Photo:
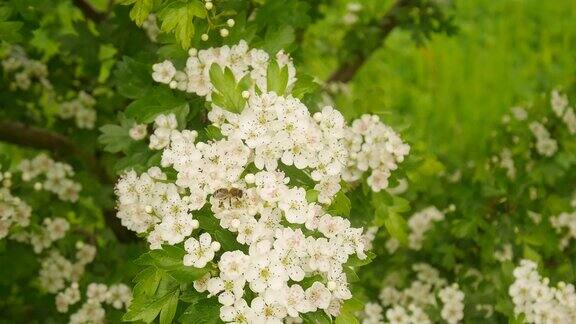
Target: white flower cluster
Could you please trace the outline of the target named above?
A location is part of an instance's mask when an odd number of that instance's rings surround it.
[[[525,314],[525,322],[530,323],[572,323],[576,322],[576,296],[575,287],[571,284],[567,284],[563,282],[559,282],[556,287],[549,287],[550,281],[548,278],[542,278],[537,270],[537,264],[529,260],[522,260],[517,268],[514,269],[513,273],[515,280],[508,290],[514,304],[514,311],[517,316],[521,314]]]
[[[269,54],[260,49],[250,49],[245,41],[242,40],[237,44],[230,47],[226,45],[221,47],[198,50],[193,48],[189,50],[190,57],[188,58],[184,71],[177,71],[172,62],[168,60],[154,65],[152,77],[156,82],[167,84],[172,88],[191,93],[195,93],[200,96],[206,96],[209,100],[214,87],[211,83],[209,73],[212,64],[218,64],[222,69],[229,68],[233,73],[237,81],[248,75],[255,81],[255,85],[263,92],[267,92],[267,70],[270,59]],[[288,86],[292,85],[296,80],[295,75],[295,69],[290,57],[281,51],[276,54],[276,61],[280,67],[288,66],[288,73],[289,75]]]
[[[408,221],[408,226],[410,231],[408,237],[408,248],[415,250],[420,250],[426,234],[433,227],[434,223],[444,220],[444,213],[439,210],[434,206],[430,206],[412,215]],[[399,246],[399,242],[394,238],[390,238],[386,244],[387,249],[390,253],[394,253]]]
[[[365,250],[372,250],[373,246],[373,243],[375,239],[379,229],[377,226],[371,226],[366,229],[366,230],[363,236],[364,242]]]
[[[562,238],[560,242],[560,249],[565,250],[569,244],[571,239],[576,239],[576,210],[571,213],[565,212],[551,218],[550,221],[552,226],[556,231],[557,233],[561,233],[565,232],[565,234]]]
[[[60,103],[59,116],[63,119],[69,119],[74,118],[77,127],[83,129],[93,129],[95,125],[97,116],[96,110],[94,108],[96,101],[92,96],[84,91],[79,91],[77,97],[69,101]]]
[[[458,284],[455,283],[450,286],[444,288],[439,291],[438,296],[443,304],[441,312],[441,316],[447,323],[451,324],[455,324],[459,322],[463,319],[464,315],[464,299],[465,295],[459,288]]]
[[[369,302],[365,304],[362,314],[362,324],[379,324],[384,323],[384,319],[383,310],[382,306],[377,303],[373,302]]]
[[[549,132],[542,123],[536,121],[529,123],[529,127],[536,139],[536,149],[538,153],[544,156],[549,157],[555,154],[558,148],[558,144],[556,140],[551,137]]]
[[[0,188],[0,239],[1,239],[7,236],[11,228],[18,226],[23,228],[29,226],[32,209],[26,202],[17,197],[13,196],[8,188]]]
[[[388,126],[379,121],[379,117],[365,114],[353,122],[351,127],[346,129],[346,141],[350,156],[346,169],[343,174],[342,178],[346,181],[350,182],[359,180],[363,173],[371,169],[372,171],[367,180],[368,185],[377,192],[388,187],[388,180],[393,170],[397,169],[399,163],[403,161],[405,157],[409,152],[410,146],[404,143],[400,137]]]
[[[177,120],[174,114],[170,114],[168,115],[160,115],[155,119],[154,126],[154,133],[150,136],[150,140],[149,147],[152,149],[159,150],[165,148],[170,142],[172,132],[176,130],[177,126]]]
[[[121,219],[123,225],[129,229],[138,233],[146,233],[153,229],[147,236],[153,250],[159,248],[164,241],[173,244],[181,242],[192,233],[192,230],[198,227],[198,222],[192,218],[189,197],[182,197],[178,191],[182,190],[174,183],[168,183],[166,175],[158,168],[153,168],[139,176],[133,171],[124,174],[118,182],[116,188],[116,192],[119,198],[119,204],[117,216]]]
[[[427,264],[415,264],[412,268],[416,274],[416,279],[411,282],[409,286],[401,290],[397,289],[393,283],[386,283],[382,289],[380,295],[380,299],[383,306],[387,308],[386,313],[386,317],[389,322],[393,324],[408,323],[433,323],[424,310],[430,307],[438,307],[437,302],[437,295],[442,302],[441,317],[449,323],[457,323],[462,320],[464,304],[463,305],[464,295],[459,289],[457,284],[453,284],[448,287],[446,280],[440,278],[438,271]]]
[[[155,14],[149,14],[145,21],[142,23],[142,27],[146,33],[147,37],[149,38],[151,42],[155,43],[157,40],[158,36],[161,32],[157,22],[157,18]]]
[[[511,108],[512,115],[515,119],[519,121],[523,121],[527,119],[528,117],[528,113],[524,107],[520,106],[515,106]]]
[[[1,63],[3,68],[6,73],[14,73],[14,79],[10,84],[10,88],[13,90],[19,89],[24,90],[28,90],[32,85],[32,81],[38,81],[40,85],[50,90],[53,88],[50,82],[47,78],[48,72],[47,66],[40,61],[29,59],[22,47],[16,46],[12,46],[11,52],[7,58],[3,59]]]
[[[511,244],[507,243],[502,246],[502,250],[498,250],[494,252],[494,258],[500,262],[511,261],[513,258],[513,249]]]
[[[363,228],[352,228],[349,219],[327,214],[321,204],[329,204],[340,189],[340,180],[347,166],[354,168],[354,182],[368,169],[388,175],[407,152],[407,148],[396,134],[376,118],[366,116],[364,124],[356,124],[357,131],[348,132],[343,116],[330,106],[312,116],[306,106],[296,98],[266,92],[266,74],[269,58],[265,51],[249,49],[244,41],[237,45],[192,52],[184,72],[177,72],[169,60],[155,65],[153,77],[156,81],[209,98],[212,88],[208,72],[212,63],[230,68],[237,79],[250,74],[260,91],[246,92],[247,103],[240,113],[232,113],[214,105],[208,116],[213,125],[219,129],[224,138],[197,143],[198,132],[189,130],[178,131],[174,114],[156,117],[154,134],[150,136],[150,148],[162,150],[161,166],[165,169],[172,168],[175,173],[155,167],[140,175],[130,170],[117,182],[116,191],[119,198],[118,216],[127,228],[146,235],[152,248],[160,248],[162,244],[175,244],[185,241],[184,265],[204,267],[215,258],[219,273],[211,273],[195,283],[195,289],[217,297],[221,304],[220,317],[225,322],[279,322],[288,317],[298,318],[299,314],[321,310],[334,316],[339,313],[341,304],[352,296],[343,267],[351,255],[366,259]],[[242,250],[220,251],[220,243],[213,240],[211,233],[203,233],[197,237],[189,237],[200,224],[193,215],[202,208],[203,217],[216,217],[221,229],[235,233],[237,242],[248,247]],[[307,199],[307,189],[299,185],[302,179],[286,177],[285,168],[296,168],[313,183],[318,203]],[[288,56],[278,53],[277,58],[281,66],[288,65],[291,85],[294,81],[294,69]],[[353,164],[348,163],[348,142],[353,142],[356,158]],[[302,280],[318,275],[323,279],[309,285],[301,285]],[[247,288],[256,294],[249,306],[244,297]],[[387,187],[377,180],[371,181],[381,188]],[[366,166],[356,167],[357,161],[366,162]]]
[[[288,166],[293,166],[299,169],[309,169],[311,178],[319,183],[313,188],[319,192],[318,200],[322,203],[330,203],[331,199],[340,189],[340,175],[344,168],[348,154],[343,139],[345,127],[344,117],[336,110],[331,107],[325,107],[320,111],[311,116],[306,106],[297,99],[290,96],[286,97],[277,96],[274,92],[251,96],[246,107],[241,114],[233,114],[217,107],[213,108],[208,117],[216,126],[220,127],[222,134],[231,139],[241,139],[245,145],[246,153],[253,152],[255,166],[261,170],[273,171],[277,169],[280,162]]]
[[[35,189],[43,189],[58,195],[59,199],[64,201],[77,202],[81,189],[81,185],[70,178],[74,175],[74,171],[70,165],[60,162],[56,162],[44,154],[40,154],[31,160],[25,159],[19,164],[19,169],[22,173],[22,180],[26,182],[34,180],[42,181],[35,184]],[[37,179],[39,177],[44,180]]]
[[[4,172],[5,173],[0,172],[0,185],[5,188],[10,188],[12,185],[12,172],[8,171]],[[1,164],[0,166],[1,168]]]
[[[24,233],[18,237],[19,241],[29,242],[32,246],[35,253],[40,253],[51,246],[53,242],[62,239],[66,234],[70,227],[69,222],[63,218],[45,218],[43,221],[42,226],[38,232],[31,231],[30,233]]]
[[[354,25],[358,20],[359,19],[358,14],[363,8],[363,7],[360,3],[356,2],[349,2],[351,3],[347,3],[345,15],[343,17],[343,21],[345,25]]]
[[[363,259],[362,229],[351,228],[349,220],[324,214],[320,206],[306,201],[304,188],[288,187],[289,180],[281,171],[263,171],[240,178],[248,159],[249,150],[239,141],[222,140],[211,144],[205,144],[201,154],[203,160],[196,161],[178,173],[176,181],[178,185],[156,181],[167,178],[156,167],[139,177],[131,171],[121,179],[117,187],[120,198],[119,215],[125,225],[142,233],[154,228],[148,235],[153,247],[159,247],[162,242],[173,244],[183,241],[199,225],[189,212],[202,208],[206,202],[206,194],[202,189],[212,192],[210,199],[212,211],[222,227],[236,233],[238,243],[249,245],[248,256],[239,250],[223,252],[218,263],[219,277],[207,278],[205,286],[195,285],[201,291],[208,290],[211,295],[218,295],[222,305],[221,316],[224,321],[232,321],[240,315],[255,320],[263,318],[280,320],[288,315],[296,317],[300,313],[322,309],[337,314],[341,301],[351,297],[342,265],[352,253]],[[220,247],[217,242],[213,242],[208,232],[200,235],[200,239],[190,238],[184,243],[187,254],[183,261],[187,265],[201,267],[210,262]],[[325,237],[318,238],[304,235],[302,230],[281,226],[282,218],[295,225],[302,224],[309,230],[316,230]],[[297,282],[315,274],[322,274],[328,282],[327,286],[317,281],[305,291]],[[243,297],[246,284],[258,295],[249,308]],[[171,157],[190,158],[194,154],[180,155],[166,150],[162,162]],[[193,194],[183,197],[179,194],[182,188],[188,188]],[[172,141],[171,149],[177,141]],[[192,172],[198,172],[194,178]]]
[[[516,175],[516,169],[512,153],[509,148],[505,148],[500,152],[499,157],[499,164],[502,169],[506,170],[506,176],[511,180],[515,179]]]
[[[70,324],[103,324],[107,322],[105,318],[106,312],[102,305],[104,303],[112,306],[117,309],[127,308],[132,300],[132,293],[130,288],[126,285],[121,283],[108,286],[104,284],[94,283],[90,283],[87,287],[86,295],[87,299],[83,305],[74,313],[70,317]],[[77,295],[75,291],[72,300],[74,304],[80,300],[79,292],[76,287]],[[67,312],[68,304],[63,308],[63,312]],[[58,304],[58,296],[57,298],[57,306]],[[61,301],[64,303],[68,301]]]
[[[551,96],[551,106],[553,111],[559,119],[560,118],[565,123],[571,135],[572,134],[576,134],[576,114],[573,107],[569,107],[569,102],[567,96],[562,94],[558,90],[553,90]]]
[[[39,276],[40,284],[42,288],[51,293],[56,293],[64,288],[67,282],[78,282],[84,273],[85,266],[93,261],[96,255],[96,249],[94,246],[80,242],[77,242],[76,246],[77,250],[76,255],[76,262],[73,263],[60,254],[58,250],[51,250],[46,258],[42,260]]]

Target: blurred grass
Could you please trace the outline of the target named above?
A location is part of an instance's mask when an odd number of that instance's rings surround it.
[[[417,47],[406,32],[395,31],[380,50],[372,56],[353,82],[355,100],[351,102],[341,98],[337,102],[358,112],[386,111],[391,113],[392,124],[398,115],[410,126],[403,134],[413,141],[423,143],[430,151],[450,157],[457,163],[480,155],[492,131],[497,127],[502,115],[513,105],[523,103],[540,91],[547,91],[554,87],[566,85],[575,80],[576,64],[576,0],[545,1],[527,0],[458,0],[457,4],[456,21],[460,29],[457,35],[451,36],[437,35],[423,47]],[[322,73],[334,67],[329,63],[319,63],[324,65],[311,67],[315,72]]]

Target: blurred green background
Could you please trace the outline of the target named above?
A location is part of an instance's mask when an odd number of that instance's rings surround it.
[[[540,92],[567,85],[574,81],[576,69],[576,0],[545,1],[537,0],[457,0],[454,13],[459,31],[453,36],[435,35],[432,40],[419,46],[410,39],[410,32],[396,29],[386,41],[384,46],[370,58],[353,81],[355,102],[342,96],[336,101],[339,107],[365,112],[384,112],[384,119],[392,119],[391,124],[405,124],[410,130],[402,132],[414,143],[420,142],[433,152],[452,159],[455,163],[480,156],[492,130],[496,128],[503,115],[511,106],[526,103]],[[318,48],[310,41],[304,56],[308,69],[313,74],[327,77],[337,64],[329,59],[317,59],[318,54],[326,57],[326,49]],[[333,27],[337,22],[319,22],[313,32],[338,43],[342,35]],[[369,1],[363,2],[364,10],[376,15],[385,11],[390,5],[390,1]],[[345,1],[327,10],[345,10]]]

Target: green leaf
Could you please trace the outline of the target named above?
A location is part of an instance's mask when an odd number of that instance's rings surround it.
[[[232,71],[228,68],[223,69],[217,64],[212,64],[209,71],[210,79],[214,86],[215,90],[212,94],[212,102],[218,106],[235,113],[238,113],[242,111],[246,103],[246,99],[242,97],[242,92],[250,88],[250,77],[247,75],[237,83]]]
[[[162,271],[154,267],[147,267],[139,273],[134,279],[135,284],[134,289],[134,296],[140,296],[138,295],[148,296],[152,296],[156,291],[158,287],[160,280],[162,276]]]
[[[295,41],[294,27],[287,25],[281,27],[276,29],[268,28],[264,38],[264,43],[262,47],[265,50],[271,55],[274,55],[281,50],[285,49]]]
[[[129,1],[124,1],[123,5],[124,4],[134,4],[130,12],[130,18],[139,26],[141,26],[151,12],[154,6],[154,0],[137,0],[133,1]]]
[[[164,245],[162,249],[158,249],[148,252],[152,258],[156,266],[163,269],[170,270],[175,270],[182,266],[183,266],[182,260],[186,252],[181,248],[176,246]]]
[[[150,72],[150,66],[147,64],[139,62],[129,57],[124,56],[121,62],[118,63],[116,68],[113,73],[114,77],[114,83],[121,95],[128,98],[135,99],[143,97],[147,94],[149,94],[153,84]]]
[[[316,202],[318,198],[319,193],[318,191],[313,189],[310,189],[306,191],[306,200],[309,202]]]
[[[101,134],[98,139],[100,143],[104,145],[104,150],[108,152],[115,153],[122,151],[130,146],[131,142],[131,139],[128,134],[128,130],[118,125],[105,125],[99,128]]]
[[[285,174],[286,176],[290,178],[290,184],[295,185],[311,188],[315,187],[315,183],[305,171],[299,169],[294,166],[288,166],[280,163],[279,167]]]
[[[407,228],[406,222],[398,213],[390,211],[387,215],[386,220],[385,218],[384,224],[386,228],[391,235],[391,236],[395,238],[402,243],[405,244],[407,243],[407,232],[406,228]]]
[[[21,28],[25,25],[19,21],[0,21],[0,40],[11,42],[17,42],[21,40],[22,36],[19,32]]]
[[[31,40],[30,39],[30,44],[36,48],[44,54],[43,58],[48,59],[58,53],[59,49],[60,43],[50,37],[44,29],[38,29],[33,32],[33,36]]]
[[[354,267],[357,267],[365,265],[370,263],[376,256],[373,252],[369,251],[367,252],[366,253],[366,258],[361,260],[355,255],[351,255],[346,263],[346,265]]]
[[[168,271],[168,274],[177,281],[182,284],[189,284],[205,275],[206,273],[210,271],[211,266],[209,265],[203,268],[196,268],[192,266],[187,266],[183,265],[177,269]]]
[[[348,217],[350,215],[351,205],[350,199],[347,197],[345,193],[341,190],[336,195],[333,200],[332,204],[328,207],[328,211],[336,216]]]
[[[204,130],[204,132],[206,140],[212,140],[216,141],[221,139],[224,138],[224,137],[221,132],[220,128],[217,127],[213,125],[208,125]]]
[[[162,308],[161,312],[160,313],[160,324],[167,324],[172,323],[172,321],[176,313],[178,304],[179,296],[179,290],[177,290],[172,294],[171,294],[167,301]]]
[[[335,323],[338,324],[356,324],[360,323],[358,319],[352,314],[351,313],[342,311],[338,317],[336,317]]]
[[[328,324],[332,322],[330,318],[324,311],[320,310],[312,313],[305,313],[301,315],[304,323],[309,324],[307,323],[314,324]]]
[[[296,98],[301,99],[306,95],[316,92],[320,89],[320,85],[314,81],[313,77],[303,74],[305,75],[297,75],[297,79],[291,91],[291,95]]]
[[[194,0],[190,1],[178,0],[170,3],[159,12],[159,17],[162,19],[161,30],[165,32],[174,32],[177,40],[184,49],[188,49],[195,32],[194,19],[195,17],[206,18],[206,10],[200,1]]]
[[[360,279],[352,267],[346,266],[345,265],[343,269],[345,274],[346,274],[347,280],[349,283],[358,282]]]
[[[122,318],[123,321],[142,321],[148,323],[152,322],[158,315],[163,308],[166,303],[171,299],[172,292],[164,295],[160,297],[156,297],[151,299],[145,299],[135,298],[130,305],[126,314]]]
[[[152,92],[133,102],[126,108],[125,114],[127,118],[131,118],[141,123],[151,123],[159,114],[165,114],[174,113],[178,120],[179,127],[185,126],[185,119],[189,112],[189,106],[185,99],[176,96],[169,90],[165,88],[155,88]]]
[[[180,317],[179,319],[182,323],[187,324],[211,324],[222,323],[219,316],[220,310],[221,305],[215,297],[210,298],[205,298],[198,301],[189,306]]]
[[[101,134],[98,139],[99,142],[104,145],[104,150],[108,152],[115,153],[122,151],[126,151],[134,142],[130,136],[129,137],[129,132],[134,123],[134,121],[130,119],[126,119],[124,116],[120,115],[119,119],[120,121],[120,125],[116,125],[110,124],[99,127]]]
[[[275,60],[271,60],[268,66],[267,71],[267,91],[274,92],[279,95],[283,95],[285,94],[288,82],[288,67],[287,65],[280,69],[278,62]]]

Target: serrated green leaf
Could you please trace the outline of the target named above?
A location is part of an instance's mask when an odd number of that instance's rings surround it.
[[[169,300],[171,296],[171,292],[160,297],[149,299],[141,299],[135,298],[122,318],[123,321],[142,321],[148,323],[152,322],[158,315],[164,306]]]
[[[365,265],[370,263],[376,256],[373,252],[369,251],[365,253],[367,254],[365,259],[360,259],[355,255],[351,255],[346,263],[346,265],[354,267],[357,267]]]
[[[135,99],[143,97],[147,94],[149,94],[153,84],[150,72],[150,65],[137,61],[130,57],[124,56],[122,60],[118,63],[116,68],[113,73],[114,77],[113,81],[121,95],[131,99]]]
[[[156,291],[158,287],[162,274],[161,270],[160,270],[155,267],[147,267],[139,273],[136,276],[133,281],[136,283],[133,290],[135,296],[143,295],[146,296],[152,296]]]
[[[283,95],[286,93],[286,89],[288,84],[288,67],[287,65],[281,68],[276,60],[270,60],[267,70],[267,92],[274,92],[279,95]]]
[[[270,55],[274,55],[281,50],[286,48],[294,42],[295,38],[294,27],[287,25],[281,27],[276,29],[272,28],[268,28],[266,33],[264,39],[263,49],[267,51]]]
[[[189,306],[180,317],[179,319],[182,323],[187,324],[195,324],[199,323],[204,324],[211,324],[222,323],[219,316],[220,310],[221,305],[215,297],[210,298],[204,298]]]
[[[332,322],[331,318],[330,318],[324,311],[320,310],[312,313],[306,313],[302,314],[303,323],[316,324],[328,324]]]
[[[302,99],[306,95],[316,92],[320,89],[320,85],[314,81],[314,78],[308,75],[297,75],[297,79],[291,90],[291,95],[298,99]]]
[[[104,150],[108,152],[115,153],[125,150],[129,148],[133,141],[129,136],[129,132],[130,126],[126,123],[123,125],[114,125],[110,124],[99,127],[101,134],[98,138],[99,142],[104,145]]]
[[[337,216],[347,217],[350,216],[351,204],[350,200],[342,190],[340,190],[333,199],[332,204],[328,207],[328,211],[334,215]]]
[[[170,3],[159,12],[159,17],[162,19],[161,30],[165,32],[174,32],[177,40],[184,49],[188,49],[195,32],[194,19],[195,17],[206,18],[206,9],[198,0],[187,1],[179,0]]]
[[[167,324],[172,323],[172,321],[176,313],[178,304],[179,296],[179,290],[176,290],[175,292],[171,294],[166,302],[163,306],[160,313],[160,324]]]
[[[189,106],[186,100],[174,95],[170,90],[163,88],[155,88],[152,92],[133,102],[126,108],[125,115],[127,118],[131,118],[141,123],[151,123],[159,114],[165,114],[174,113],[178,120],[178,126],[181,127],[185,126],[184,122],[189,112]]]
[[[212,102],[218,106],[231,112],[238,113],[242,111],[246,103],[246,99],[242,97],[242,92],[249,89],[251,79],[248,74],[238,82],[236,80],[232,71],[228,68],[223,69],[217,64],[212,64],[209,71],[210,79],[216,90],[212,93]]]
[[[134,4],[130,12],[130,18],[139,26],[141,26],[151,12],[154,6],[154,0],[136,0],[134,1],[127,1],[126,4]]]
[[[186,266],[182,265],[176,269],[167,271],[169,275],[177,281],[182,284],[189,284],[205,275],[206,273],[210,271],[211,266],[209,265],[203,268],[196,268],[192,266]]]

